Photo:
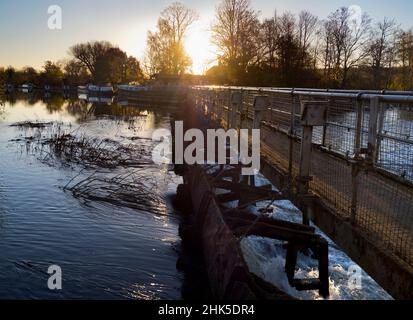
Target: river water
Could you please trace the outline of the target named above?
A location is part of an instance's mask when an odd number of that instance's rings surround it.
[[[56,161],[45,161],[45,153],[39,150],[41,144],[31,143],[26,138],[34,139],[42,134],[39,128],[29,128],[10,125],[23,121],[59,123],[59,130],[81,133],[82,135],[112,139],[121,144],[149,144],[153,128],[169,127],[172,115],[168,110],[149,106],[122,106],[103,103],[92,103],[82,100],[66,100],[61,97],[51,97],[39,100],[32,97],[23,96],[4,103],[0,110],[0,299],[61,298],[106,299],[128,298],[135,299],[178,299],[182,297],[182,284],[185,276],[177,270],[176,265],[180,250],[180,239],[178,234],[179,216],[172,206],[171,199],[180,180],[167,168],[148,166],[147,171],[154,183],[149,191],[159,199],[151,208],[139,210],[98,201],[89,201],[73,197],[72,193],[62,189],[71,179],[85,177],[95,172],[96,168],[83,168],[81,164],[69,164]],[[47,272],[50,265],[58,265],[62,271],[62,290],[50,290],[47,283],[49,276]],[[138,136],[145,139],[134,140],[130,138]],[[107,170],[102,173],[112,174],[113,170]],[[125,170],[143,170],[134,168]]]

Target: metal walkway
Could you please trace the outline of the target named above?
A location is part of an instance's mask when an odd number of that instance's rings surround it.
[[[311,219],[331,237],[378,282],[396,298],[413,298],[413,92],[324,90],[303,89],[217,87],[193,87],[191,93],[195,107],[224,128],[257,128],[261,128],[261,148],[262,172],[281,188],[290,188],[292,194],[298,193],[300,183],[304,183],[312,200],[304,205]],[[301,139],[306,133],[301,121],[303,106],[308,103],[324,105],[326,112],[324,125],[312,127],[312,148],[308,174],[303,175],[301,164],[306,155],[301,152]],[[258,118],[257,98],[265,102],[264,108],[260,105]],[[303,201],[298,199],[298,205],[303,206]]]

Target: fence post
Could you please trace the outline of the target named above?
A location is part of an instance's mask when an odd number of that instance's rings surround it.
[[[212,119],[212,110],[214,107],[215,96],[215,92],[216,91],[213,90],[209,91],[208,106],[207,110],[205,110],[207,115],[209,115],[210,119]]]
[[[206,102],[205,92],[200,90],[197,94],[197,99],[199,100],[197,104],[197,111],[201,111],[203,109]]]
[[[367,149],[368,153],[368,159],[370,163],[370,164],[374,164],[376,160],[377,145],[377,141],[378,131],[377,133],[378,126],[379,102],[379,98],[380,97],[376,96],[370,99],[370,115],[369,124],[368,141],[368,145]]]
[[[210,113],[210,117],[214,122],[216,119],[216,113],[218,101],[218,93],[214,91],[213,94],[213,99]]]
[[[295,115],[296,95],[295,97],[293,90],[291,94],[292,96],[291,117],[290,121],[289,142],[289,160],[288,167],[289,181],[290,187],[291,189],[291,185],[293,177],[292,166],[293,168],[293,158],[294,146],[295,126]]]
[[[194,91],[194,94],[191,96],[192,100],[191,98],[191,103],[194,103],[195,110],[197,111],[199,107],[200,101],[200,95],[198,91]]]
[[[238,121],[237,122],[238,112],[239,111],[242,101],[242,93],[240,92],[232,92],[231,97],[231,101],[230,105],[231,109],[230,114],[230,127],[233,128],[237,129]]]
[[[269,105],[269,97],[267,96],[256,96],[254,100],[253,108],[254,112],[254,117],[252,129],[256,129],[260,130],[261,126],[261,122],[264,118],[265,113],[268,109]],[[250,178],[250,183],[251,185],[255,185],[255,177],[250,175],[249,180]]]
[[[379,100],[378,111],[378,119],[377,138],[377,142],[375,156],[375,158],[376,164],[379,160],[380,162],[380,151],[382,139],[382,134],[384,123],[385,114],[385,110],[382,103]]]
[[[311,206],[306,202],[306,198],[309,194],[309,183],[311,179],[310,173],[311,165],[312,141],[313,126],[321,126],[325,125],[328,102],[324,101],[301,101],[301,123],[303,130],[301,139],[300,160],[298,183],[297,192],[298,190],[299,201],[303,203],[302,209],[303,213],[303,224],[309,225],[309,213],[311,210]]]
[[[254,114],[253,129],[260,129],[260,125],[262,120],[264,119],[264,114],[266,110],[267,112],[269,105],[269,97],[267,96],[256,96],[254,100]]]
[[[217,112],[216,116],[217,116],[218,125],[220,126],[222,122],[223,106],[225,100],[226,92],[225,90],[221,91],[220,90],[218,104],[217,108]]]
[[[325,147],[327,147],[326,143],[327,135],[327,131],[328,127],[327,122],[328,116],[326,113],[326,122],[324,124],[322,128],[322,132],[321,145]],[[327,100],[329,105],[334,105],[335,101],[334,102],[334,98],[331,98]],[[328,110],[327,111],[328,113]]]
[[[205,114],[207,106],[208,106],[209,102],[209,93],[207,90],[205,93],[205,98],[204,103],[202,107],[201,114]]]
[[[359,167],[361,149],[362,137],[363,111],[363,100],[361,99],[362,93],[357,96],[356,105],[356,124],[354,142],[354,161],[351,162],[351,175],[352,173],[351,182],[352,189],[351,192],[351,197],[350,220],[351,224],[355,224],[357,216],[358,192],[359,185],[358,181]]]
[[[231,118],[230,110],[231,106],[232,90],[230,89],[229,88],[228,93],[226,99],[225,98],[226,104],[226,128],[227,130],[230,128],[231,124],[230,122]],[[223,111],[225,114],[225,106],[223,106]]]

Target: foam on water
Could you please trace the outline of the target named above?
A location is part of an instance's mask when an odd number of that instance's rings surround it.
[[[329,267],[330,295],[328,299],[335,300],[363,300],[392,299],[392,297],[383,289],[364,271],[353,261],[325,234],[317,226],[313,225],[318,233],[329,242]],[[298,291],[289,285],[286,274],[284,270],[285,266],[286,250],[283,246],[283,241],[255,236],[249,236],[242,239],[240,243],[243,254],[250,271],[261,278],[274,285],[293,296],[300,299],[323,299],[318,293],[318,291]],[[300,210],[287,200],[282,200],[271,203],[271,201],[263,201],[259,202],[254,206],[249,207],[250,211],[255,214],[260,215],[259,209],[271,205],[274,211],[268,215],[274,218],[292,222],[301,223],[302,217]],[[295,278],[318,278],[318,264],[316,260],[300,253],[298,257],[297,266]],[[361,287],[353,287],[349,281],[351,273],[350,269],[356,267],[361,269]],[[256,178],[256,185],[262,185],[271,183],[260,174]]]

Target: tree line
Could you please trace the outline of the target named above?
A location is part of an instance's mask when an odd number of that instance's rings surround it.
[[[56,86],[69,85],[73,86],[82,85],[89,83],[104,84],[138,83],[142,82],[143,76],[143,72],[140,63],[135,57],[129,56],[123,51],[109,42],[105,41],[92,41],[84,43],[76,44],[69,49],[70,58],[59,62],[46,61],[40,71],[32,67],[28,66],[18,70],[12,67],[0,68],[0,78],[3,82],[17,85],[21,85],[25,83],[30,83],[40,87],[47,85]]]
[[[212,42],[217,49],[217,64],[206,72],[211,84],[296,87],[371,88],[381,89],[388,88],[402,90],[413,89],[413,30],[402,30],[394,19],[386,18],[375,22],[365,13],[358,12],[352,7],[342,7],[329,14],[325,20],[305,10],[295,15],[289,12],[279,14],[275,11],[271,18],[260,19],[260,12],[251,7],[250,0],[223,0],[216,10],[214,20],[211,27]],[[174,3],[164,10],[159,18],[156,31],[150,31],[148,35],[145,68],[149,74],[158,73],[181,75],[189,70],[191,63],[184,49],[185,38],[191,25],[198,17],[197,13],[179,3]]]
[[[275,11],[271,18],[260,19],[260,12],[253,8],[249,0],[223,0],[216,10],[211,27],[211,41],[216,47],[216,64],[206,72],[206,81],[211,84],[292,87],[314,87],[413,90],[413,30],[402,30],[395,19],[384,18],[380,21],[373,21],[368,15],[346,7],[338,8],[323,19],[305,10],[295,14],[288,12],[279,14]],[[72,46],[69,51],[71,58],[64,62],[46,62],[41,71],[28,67],[18,71],[11,67],[0,69],[0,77],[11,83],[59,84],[81,84],[92,82],[99,84],[140,83],[146,78],[152,78],[156,75],[181,76],[189,72],[192,62],[185,50],[185,42],[191,26],[198,18],[198,13],[178,2],[174,2],[161,12],[155,30],[149,31],[147,37],[147,47],[144,58],[141,62],[107,41],[93,41]]]
[[[365,13],[355,12],[353,8],[341,7],[330,14],[323,20],[308,11],[303,11],[296,15],[288,12],[279,15],[275,12],[271,18],[260,20],[258,11],[252,8],[249,0],[224,0],[216,10],[215,19],[212,29],[212,39],[218,50],[218,65],[207,71],[215,82],[242,85],[261,85],[265,86],[353,88],[371,88],[382,89],[387,88],[405,90],[413,88],[413,30],[403,30],[394,19],[386,18],[375,22]]]

